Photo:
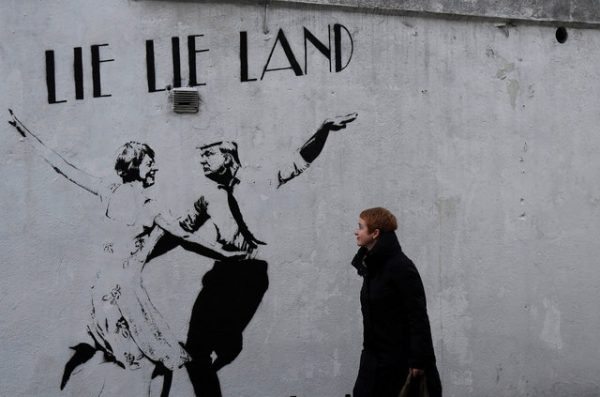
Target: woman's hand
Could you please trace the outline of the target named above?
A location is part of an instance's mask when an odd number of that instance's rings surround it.
[[[11,109],[8,109],[12,120],[9,120],[8,123],[16,129],[22,137],[27,137],[26,129],[25,129],[16,117]]]
[[[224,259],[229,260],[240,260],[249,259],[250,253],[249,253],[245,251],[238,251],[218,250],[219,254],[223,256]]]
[[[414,378],[419,377],[424,375],[424,370],[422,369],[414,368],[410,368],[409,370],[410,376]]]
[[[250,258],[250,254],[247,250],[242,250],[232,247],[224,247],[221,243],[210,241],[196,233],[191,233],[183,229],[179,223],[167,218],[161,214],[159,214],[154,218],[154,222],[161,228],[172,235],[194,244],[205,250],[205,255],[218,260],[241,260]]]
[[[159,227],[171,234],[177,237],[185,239],[189,237],[190,233],[182,229],[177,225],[169,218],[165,217],[162,213],[155,216],[154,221]]]
[[[257,253],[257,249],[241,249],[231,244],[227,244],[223,245],[219,244],[220,247],[219,252],[225,259],[230,260],[243,260],[254,259]]]

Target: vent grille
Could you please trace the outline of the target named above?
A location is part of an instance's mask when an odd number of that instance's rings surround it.
[[[200,98],[198,90],[194,88],[181,87],[172,89],[171,94],[173,106],[173,111],[176,113],[198,113],[200,104]]]

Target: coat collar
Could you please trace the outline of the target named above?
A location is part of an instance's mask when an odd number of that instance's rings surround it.
[[[363,260],[365,256],[365,255],[368,251],[365,247],[361,247],[356,254],[353,259],[351,263],[353,267],[357,270],[358,274],[362,276],[366,274],[366,265],[365,265]]]
[[[390,232],[386,232],[382,233],[379,239],[371,251],[367,250],[364,246],[360,248],[352,261],[352,266],[355,267],[360,275],[364,275],[366,273],[367,267],[378,267],[387,258],[397,251],[401,251],[401,246],[394,231]]]
[[[379,262],[388,257],[395,252],[402,249],[401,248],[395,232],[383,232],[380,236],[377,242],[373,248],[366,255],[365,260],[367,264],[375,262]]]

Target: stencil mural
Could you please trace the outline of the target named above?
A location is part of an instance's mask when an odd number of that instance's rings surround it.
[[[343,129],[358,117],[355,113],[326,120],[295,154],[288,164],[274,171],[275,183],[269,174],[261,186],[259,178],[245,177],[236,142],[222,141],[198,145],[201,169],[206,177],[213,182],[214,189],[199,197],[192,208],[178,217],[161,207],[149,192],[158,171],[154,150],[147,144],[131,141],[119,148],[114,168],[122,182],[112,183],[86,173],[46,145],[40,137],[28,129],[10,109],[10,123],[25,141],[58,173],[74,184],[100,199],[103,216],[114,227],[113,240],[104,245],[105,259],[91,288],[91,305],[87,331],[89,338],[72,346],[74,353],[65,366],[59,388],[65,388],[80,366],[91,365],[93,356],[102,355],[103,360],[131,373],[131,377],[151,373],[148,383],[148,395],[169,396],[173,372],[185,367],[197,396],[222,396],[217,372],[236,358],[242,350],[242,333],[253,317],[268,287],[267,262],[260,257],[259,247],[266,244],[244,220],[244,204],[263,189],[277,189],[301,174],[320,155],[330,132]],[[153,304],[143,282],[143,269],[154,258],[165,254],[177,246],[215,260],[213,267],[203,277],[201,290],[191,310],[187,341],[179,341],[161,314]],[[102,396],[102,390],[91,392]]]

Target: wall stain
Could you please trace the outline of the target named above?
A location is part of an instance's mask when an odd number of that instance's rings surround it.
[[[562,349],[563,345],[561,333],[561,313],[557,307],[556,303],[545,297],[543,304],[546,311],[541,335],[541,339],[550,347],[557,350]]]
[[[514,110],[516,106],[516,100],[520,90],[520,86],[518,81],[514,79],[509,79],[507,88],[510,99],[511,106],[512,106]]]
[[[498,364],[496,368],[496,384],[498,384],[500,380],[502,371],[503,371],[503,368],[501,364]]]
[[[589,382],[582,383],[574,382],[556,382],[552,384],[551,395],[556,396],[575,397],[596,397],[600,395],[600,387],[598,384]]]
[[[496,78],[503,80],[507,78],[508,74],[509,74],[515,70],[515,64],[513,63],[506,63],[504,66],[499,69],[498,70],[496,74]]]

